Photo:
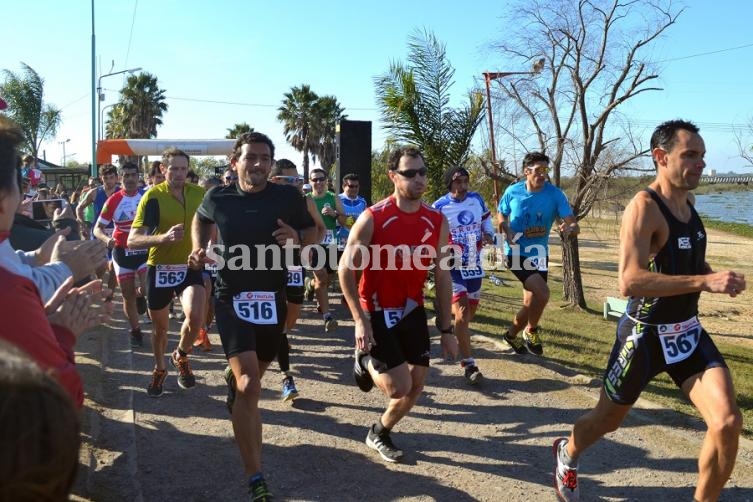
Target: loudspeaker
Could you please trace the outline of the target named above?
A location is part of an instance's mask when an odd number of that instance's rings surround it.
[[[371,139],[372,123],[368,121],[359,121],[341,120],[336,127],[336,189],[338,193],[342,192],[342,179],[346,174],[355,173],[359,178],[359,194],[366,199],[367,203],[371,204]]]

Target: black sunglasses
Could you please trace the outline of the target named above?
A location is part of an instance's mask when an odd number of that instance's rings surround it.
[[[322,182],[323,182],[327,179],[323,177],[321,178],[311,178],[311,180],[310,181],[315,183]]]
[[[406,178],[413,178],[417,175],[426,176],[428,171],[427,167],[421,167],[423,168],[400,171],[401,170],[395,170],[395,172]]]

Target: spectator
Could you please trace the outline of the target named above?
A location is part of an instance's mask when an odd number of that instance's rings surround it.
[[[78,414],[70,398],[55,380],[15,347],[0,339],[0,445],[0,471],[2,475],[0,486],[0,500],[67,500],[76,476],[80,443]]]

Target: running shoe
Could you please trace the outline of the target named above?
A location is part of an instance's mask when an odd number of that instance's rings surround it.
[[[527,326],[523,333],[523,338],[525,345],[526,349],[532,354],[540,356],[543,355],[543,349],[540,337],[538,333],[538,327],[533,328],[529,329]]]
[[[366,445],[377,451],[384,460],[393,463],[398,462],[403,456],[403,451],[398,448],[392,443],[389,432],[383,432],[380,436],[374,432],[374,425],[369,430],[366,440]]]
[[[333,331],[338,328],[338,323],[336,319],[330,315],[324,318],[324,324],[325,332],[328,333]]]
[[[561,449],[566,447],[567,442],[567,438],[558,438],[553,445],[553,452],[555,460],[554,484],[559,500],[566,502],[575,502],[579,501],[579,489],[577,479],[577,465],[575,468],[569,467],[562,462],[561,455]]]
[[[137,311],[139,315],[143,315],[146,313],[147,309],[147,303],[146,299],[142,296],[138,296],[137,295],[136,300]]]
[[[139,327],[130,331],[130,345],[132,348],[141,347],[143,344],[143,335]]]
[[[509,330],[508,330],[503,337],[506,343],[518,354],[522,354],[526,353],[526,348],[524,340],[522,338],[517,336],[511,337]]]
[[[231,368],[228,364],[224,371],[224,378],[226,382],[228,388],[227,390],[226,405],[229,412],[232,416],[232,412],[236,393],[236,389],[235,378]]]
[[[249,489],[250,501],[253,502],[263,502],[272,501],[273,497],[268,488],[264,479],[263,478],[256,481],[250,485]]]
[[[467,382],[471,385],[476,385],[480,383],[483,379],[483,375],[475,364],[471,364],[465,365],[462,362],[461,365],[464,369],[464,376]]]
[[[180,356],[177,348],[172,354],[170,358],[171,363],[178,371],[177,383],[183,389],[193,388],[195,385],[195,378],[193,373],[190,368],[189,362],[187,356]]]
[[[160,370],[155,368],[153,371],[152,380],[147,389],[147,393],[149,397],[158,397],[162,395],[163,391],[163,384],[166,378],[167,374],[167,370]]]
[[[283,379],[282,386],[282,390],[281,397],[283,401],[292,401],[299,397],[299,394],[297,390],[292,376],[287,376]]]
[[[361,357],[367,353],[357,350],[355,351],[355,362],[353,372],[355,381],[362,392],[368,392],[374,387],[374,383],[370,373],[367,368],[362,365],[361,361]]]
[[[207,329],[203,327],[200,330],[196,340],[193,344],[193,347],[201,347],[201,350],[205,352],[210,352],[213,348],[211,343],[208,337]]]
[[[314,297],[315,292],[312,278],[306,277],[304,284],[304,296],[306,301],[312,301]]]

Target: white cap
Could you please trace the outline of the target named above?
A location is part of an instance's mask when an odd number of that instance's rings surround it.
[[[311,184],[306,183],[306,184],[303,185],[302,188],[303,191],[313,191],[313,188]]]

